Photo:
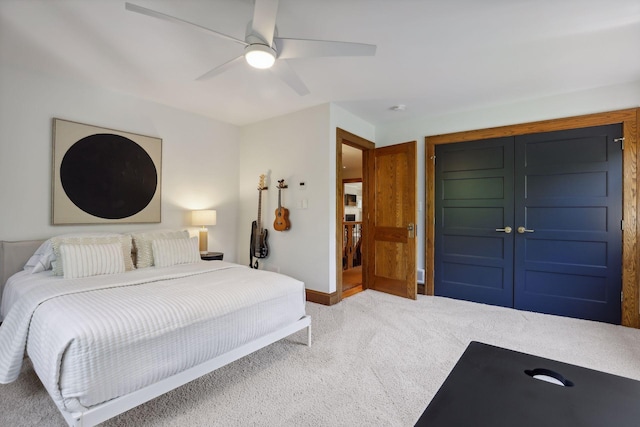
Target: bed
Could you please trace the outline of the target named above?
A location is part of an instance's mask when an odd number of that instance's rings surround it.
[[[72,266],[67,255],[69,248],[116,249],[118,244],[86,245],[61,245],[65,262],[63,276],[54,274],[55,268],[32,273],[33,269],[23,268],[43,246],[43,241],[0,242],[0,339],[0,383],[7,383],[17,379],[25,353],[31,360],[35,371],[68,424],[72,426],[91,426],[104,421],[303,329],[307,330],[307,345],[311,345],[311,319],[305,312],[305,292],[303,283],[288,276],[221,261],[200,261],[162,264],[157,256],[155,265],[125,270],[120,265],[115,273],[66,277]]]

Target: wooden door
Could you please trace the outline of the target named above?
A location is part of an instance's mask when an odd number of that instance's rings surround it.
[[[369,288],[399,296],[413,299],[417,299],[416,262],[416,211],[417,145],[414,141],[401,144],[379,148],[370,151],[374,159],[371,163],[374,189],[370,193],[370,202],[373,206],[372,213],[373,218],[368,218],[372,239],[371,249],[370,278]]]
[[[607,322],[617,324],[621,322],[622,252],[622,152],[621,147],[622,125],[611,125],[519,136],[515,138],[515,219],[514,234],[516,255],[514,301],[515,308]]]
[[[436,221],[435,244],[435,295],[509,307],[513,307],[513,223],[514,212],[513,189],[513,138],[498,138],[488,140],[436,146],[436,166],[435,215]]]

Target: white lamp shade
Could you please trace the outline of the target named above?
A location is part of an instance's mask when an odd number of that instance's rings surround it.
[[[276,54],[274,50],[270,47],[266,45],[258,44],[251,44],[245,48],[245,52],[244,54],[246,62],[251,66],[255,68],[262,69],[266,69],[271,67],[274,63],[276,58]]]
[[[192,211],[192,225],[201,226],[216,225],[217,215],[216,210],[198,210],[196,211]]]

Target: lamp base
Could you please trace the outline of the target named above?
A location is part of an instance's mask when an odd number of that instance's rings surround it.
[[[201,254],[206,254],[208,251],[208,230],[206,229],[201,229],[199,232],[199,249]]]

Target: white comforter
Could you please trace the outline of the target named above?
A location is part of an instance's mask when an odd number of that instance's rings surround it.
[[[191,367],[298,320],[305,315],[305,296],[303,283],[290,277],[224,262],[215,261],[164,268],[147,268],[116,275],[67,280],[47,274],[40,278],[41,286],[25,285],[29,290],[19,297],[6,313],[4,321],[0,328],[0,383],[13,382],[19,374],[25,348],[39,377],[58,406],[66,411],[79,411],[136,390]],[[37,279],[21,276],[27,282]]]

